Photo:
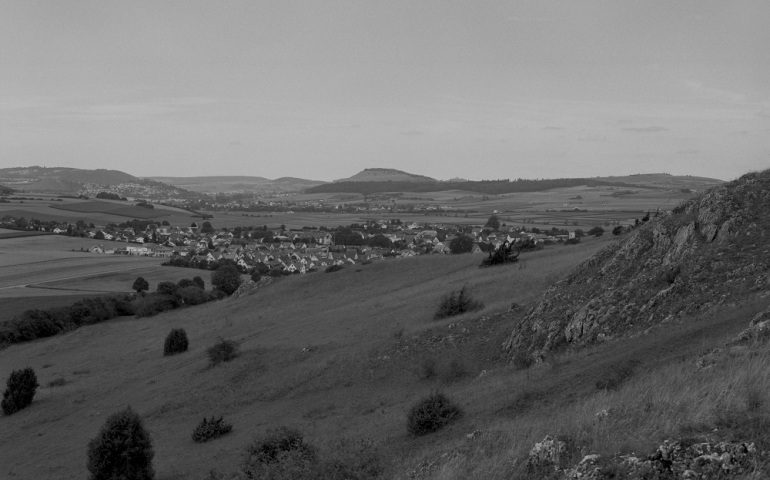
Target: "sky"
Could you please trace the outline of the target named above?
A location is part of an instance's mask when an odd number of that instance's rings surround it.
[[[443,180],[457,177],[472,179],[587,177],[661,172],[731,180],[749,171],[770,168],[770,2],[733,0],[611,0],[463,1],[406,0],[298,1],[287,0],[81,1],[0,0],[0,167],[32,166],[118,169],[137,176],[253,175],[274,178],[288,176],[328,181],[350,176],[365,168],[394,168]]]

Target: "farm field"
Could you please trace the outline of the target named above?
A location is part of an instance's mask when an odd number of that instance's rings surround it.
[[[155,266],[139,266],[129,269],[86,275],[64,280],[57,280],[37,283],[30,286],[40,289],[53,289],[60,290],[129,293],[133,292],[132,285],[136,278],[140,276],[149,282],[149,290],[154,292],[159,282],[170,281],[176,282],[183,278],[191,278],[199,275],[210,289],[211,271],[178,267],[162,266]],[[162,260],[155,258],[156,265]]]
[[[110,413],[129,404],[141,414],[154,440],[158,479],[192,478],[214,467],[227,472],[240,462],[242,449],[253,437],[279,425],[297,426],[314,444],[325,445],[339,437],[370,438],[384,445],[404,444],[407,449],[420,447],[404,435],[403,414],[416,397],[440,385],[471,403],[471,392],[486,384],[474,379],[482,369],[501,368],[500,346],[507,329],[478,319],[479,325],[490,329],[482,356],[463,358],[467,376],[452,386],[420,379],[420,359],[428,353],[417,348],[406,357],[393,356],[392,349],[420,338],[429,338],[461,322],[506,310],[511,301],[526,304],[540,295],[544,287],[613,239],[604,236],[574,246],[552,245],[543,250],[522,254],[523,263],[480,269],[481,255],[431,256],[381,261],[368,265],[347,267],[339,272],[286,277],[250,296],[222,301],[142,319],[118,319],[80,329],[71,333],[0,350],[0,378],[6,378],[12,369],[33,366],[42,385],[31,407],[3,420],[4,437],[0,438],[0,463],[7,478],[82,478],[85,473],[85,446]],[[438,322],[431,319],[437,303],[443,295],[466,284],[485,305],[482,311]],[[234,424],[233,433],[211,443],[198,445],[191,442],[190,433],[202,416],[221,415]],[[241,341],[241,356],[231,363],[209,368],[203,351],[220,337]],[[163,339],[171,328],[185,327],[191,342],[190,352],[172,357],[162,357]],[[440,355],[461,355],[456,345],[441,344]],[[63,377],[65,386],[47,387],[49,381]],[[472,425],[461,424],[456,428],[473,429]]]
[[[472,210],[476,213],[451,213],[444,215],[434,211],[411,213],[403,212],[393,213],[382,211],[348,213],[278,212],[255,212],[223,211],[205,212],[214,218],[208,219],[215,227],[257,226],[266,225],[270,228],[276,228],[282,224],[291,229],[299,229],[305,226],[320,226],[333,227],[374,220],[398,218],[403,222],[438,223],[469,225],[483,225],[495,210],[501,222],[511,226],[535,227],[548,229],[552,227],[589,229],[595,225],[634,224],[634,219],[643,217],[647,211],[668,210],[692,195],[673,190],[608,187],[573,187],[546,191],[486,196],[476,193],[458,191],[434,192],[427,194],[408,193],[403,196],[422,200],[397,200],[398,204],[423,203],[459,210]],[[364,196],[353,194],[316,194],[287,197],[295,201],[316,200],[323,198],[329,205],[364,202]],[[554,211],[577,209],[588,211]],[[627,191],[636,192],[629,194],[618,194]]]
[[[118,278],[129,277],[135,272],[145,272],[155,278],[168,274],[168,280],[176,281],[174,268],[167,272],[159,265],[163,260],[159,258],[95,254],[83,251],[99,242],[88,239],[55,235],[0,239],[0,304],[4,307],[0,315],[0,321],[4,321],[28,309],[71,304],[79,297],[90,294],[121,291],[130,291],[130,287],[137,275],[132,278],[130,283],[122,289],[118,287],[119,280],[112,283],[106,281],[104,276],[114,275]],[[46,289],[38,284],[55,282]],[[99,280],[88,280],[93,276],[97,276]]]
[[[9,203],[0,203],[0,218],[7,216],[32,218],[44,221],[51,221],[75,223],[78,219],[101,225],[109,223],[121,223],[132,218],[166,220],[173,224],[187,226],[196,219],[192,213],[182,209],[156,204],[154,209],[148,209],[117,201],[94,199],[87,200],[68,198],[61,198],[51,195],[36,195],[33,200],[16,200],[12,196]]]

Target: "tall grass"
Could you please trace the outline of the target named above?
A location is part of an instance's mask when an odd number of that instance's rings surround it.
[[[602,390],[572,405],[563,405],[491,424],[482,438],[472,441],[455,439],[412,459],[411,464],[417,464],[427,458],[439,459],[447,452],[455,452],[445,457],[427,478],[444,479],[485,478],[489,479],[528,478],[525,466],[527,455],[534,444],[549,435],[566,440],[572,448],[567,462],[577,463],[585,454],[596,453],[601,455],[634,454],[643,457],[650,453],[665,439],[698,438],[706,433],[721,440],[755,442],[761,448],[770,450],[770,346],[764,346],[754,350],[739,348],[726,352],[714,366],[697,372],[693,359],[663,366],[634,377],[616,390]]]

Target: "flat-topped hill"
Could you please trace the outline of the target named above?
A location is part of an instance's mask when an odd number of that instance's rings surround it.
[[[397,182],[435,182],[436,180],[430,177],[408,173],[400,170],[387,168],[368,168],[350,177],[342,179],[335,180],[335,182],[382,182],[386,181]]]

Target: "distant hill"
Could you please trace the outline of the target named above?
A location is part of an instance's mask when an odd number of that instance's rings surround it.
[[[379,168],[368,168],[348,178],[336,180],[333,182],[381,182],[385,181],[398,182],[434,182],[438,181],[430,177],[413,174],[395,169]]]
[[[65,167],[46,167],[32,166],[0,169],[0,181],[11,187],[27,191],[46,191],[74,193],[84,184],[115,185],[126,183],[139,182],[138,178],[121,171],[102,169],[90,170]]]
[[[95,196],[99,191],[106,190],[121,196],[132,196],[148,198],[186,197],[190,194],[185,190],[173,187],[166,184],[142,179],[118,170],[98,169],[93,170],[64,167],[46,167],[33,166],[0,169],[0,182],[22,192],[40,192],[66,194],[83,194],[89,196]]]
[[[488,194],[506,194],[510,193],[544,191],[552,189],[582,186],[606,186],[677,190],[688,189],[698,191],[724,183],[720,180],[701,177],[675,176],[664,174],[632,175],[621,177],[578,178],[494,180],[471,181],[455,178],[448,181],[442,181],[389,169],[368,169],[350,178],[308,188],[305,193],[348,193],[371,194],[387,192],[415,192],[422,193],[455,190]],[[408,175],[409,180],[398,180],[394,179]],[[392,175],[388,172],[397,172]]]
[[[621,182],[636,186],[678,189],[686,188],[692,190],[700,191],[720,184],[725,182],[721,180],[711,178],[686,175],[672,175],[665,173],[651,173],[647,174],[636,174],[624,176],[619,176],[597,177],[597,180],[612,182]]]
[[[768,278],[766,239],[770,232],[770,169],[762,172],[746,174],[737,180],[710,188],[683,202],[667,214],[651,219],[625,235],[621,241],[607,246],[550,288],[514,329],[506,346],[512,356],[528,354],[533,361],[541,359],[554,349],[580,346],[644,332],[651,327],[673,324],[696,313],[703,313],[722,305],[742,305],[766,294]]]
[[[261,193],[301,191],[309,187],[323,184],[324,182],[291,177],[283,177],[273,180],[264,177],[254,176],[201,176],[197,177],[150,177],[154,180],[196,192],[205,193],[234,193],[238,192],[259,194]]]

